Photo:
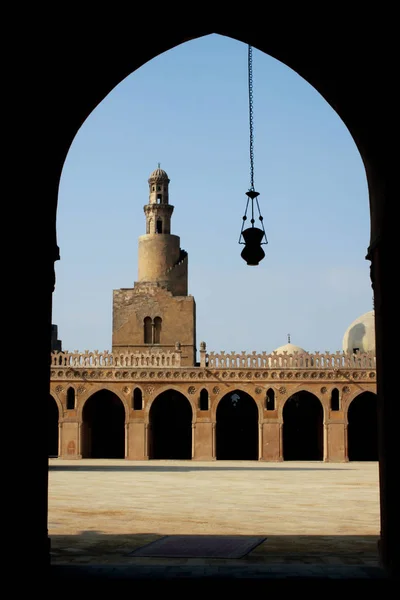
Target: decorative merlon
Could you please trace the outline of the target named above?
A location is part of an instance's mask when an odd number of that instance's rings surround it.
[[[268,355],[266,352],[258,353],[254,351],[250,354],[245,352],[237,353],[236,352],[226,353],[223,351],[219,353],[212,352],[208,353],[204,351],[202,357],[204,362],[204,366],[211,368],[224,368],[269,369],[273,368],[286,369],[327,369],[331,370],[344,369],[376,369],[376,361],[374,353],[353,354],[338,351],[334,354],[317,352],[313,353],[299,354],[296,352],[290,355],[286,352],[280,353],[274,352]]]
[[[245,352],[239,353],[211,352],[207,354],[205,342],[200,343],[200,366],[189,369],[223,370],[228,369],[254,371],[260,369],[266,371],[277,369],[284,371],[301,371],[326,372],[330,372],[336,377],[349,377],[348,370],[365,370],[370,371],[376,369],[376,361],[374,353],[352,354],[338,351],[334,354],[316,352],[312,354],[291,354],[274,352],[270,354],[253,352],[249,354]],[[180,343],[176,342],[175,351],[155,352],[115,353],[107,352],[55,352],[51,354],[51,367],[78,369],[83,368],[110,368],[114,369],[139,368],[168,368],[181,369],[181,354]]]
[[[61,366],[68,367],[115,367],[119,368],[134,367],[172,367],[176,368],[181,366],[181,352],[178,348],[173,352],[169,351],[165,352],[150,352],[122,353],[113,353],[106,351],[99,353],[97,350],[93,352],[55,352],[51,354],[51,367]]]

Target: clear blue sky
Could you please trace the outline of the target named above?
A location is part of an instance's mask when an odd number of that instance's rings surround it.
[[[137,278],[137,240],[145,231],[144,205],[148,199],[148,177],[159,161],[170,177],[170,203],[175,206],[171,232],[181,237],[181,245],[189,254],[189,292],[196,298],[198,343],[206,340],[208,350],[271,351],[285,343],[290,332],[292,342],[310,351],[340,350],[344,331],[356,317],[372,309],[372,295],[366,251],[369,244],[370,220],[366,176],[359,152],[341,119],[314,88],[288,67],[255,49],[253,53],[254,89],[255,182],[267,234],[266,258],[256,267],[248,267],[240,256],[238,240],[250,181],[247,70],[247,45],[213,34],[182,45],[152,60],[119,84],[90,115],[77,134],[66,159],[60,184],[58,215],[58,240],[62,258],[56,265],[57,280],[53,306],[53,322],[57,323],[64,350],[110,350],[112,333],[112,289],[132,287]]]

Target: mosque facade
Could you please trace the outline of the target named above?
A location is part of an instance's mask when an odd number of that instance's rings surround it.
[[[174,208],[169,202],[169,176],[159,166],[149,177],[149,199],[144,208],[146,233],[139,237],[138,260],[138,279],[132,288],[113,290],[112,352],[63,352],[56,325],[52,327],[51,379],[48,403],[48,456],[64,459],[100,458],[123,458],[133,460],[169,459],[206,460],[256,460],[267,461],[300,460],[339,462],[377,459],[377,414],[374,311],[367,312],[350,324],[343,337],[342,350],[335,353],[310,352],[289,342],[270,353],[217,353],[208,351],[205,342],[200,342],[198,351],[196,337],[196,306],[194,298],[188,292],[188,253],[180,247],[180,237],[171,233],[171,219]]]

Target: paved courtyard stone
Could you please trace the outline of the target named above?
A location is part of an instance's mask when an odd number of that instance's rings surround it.
[[[184,559],[140,558],[131,556],[132,551],[167,535],[250,535],[265,536],[266,540],[238,562],[282,564],[294,563],[332,565],[377,565],[377,542],[379,534],[379,506],[378,463],[348,463],[292,462],[273,463],[237,461],[198,462],[190,461],[158,461],[88,460],[70,461],[52,458],[49,462],[49,534],[52,540],[52,564],[168,564],[172,566],[182,564],[234,564],[233,559]]]

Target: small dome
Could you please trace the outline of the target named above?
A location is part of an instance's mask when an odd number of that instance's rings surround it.
[[[284,354],[282,353],[287,352],[287,354],[292,354],[296,353],[301,354],[307,354],[307,351],[302,348],[291,343],[288,343],[282,346],[281,346],[274,351],[275,352],[279,354]]]
[[[357,349],[360,353],[375,352],[375,315],[373,310],[362,315],[352,322],[346,331],[343,338],[342,347],[344,352],[352,353]]]
[[[161,181],[169,183],[169,178],[165,170],[161,169],[159,165],[151,174],[149,178],[149,182],[159,182]]]

